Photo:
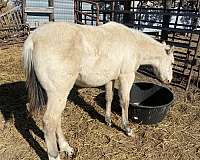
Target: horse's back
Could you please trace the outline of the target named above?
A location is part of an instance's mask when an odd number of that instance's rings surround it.
[[[133,36],[130,36],[130,30],[123,26],[123,25],[112,22],[101,26],[96,27],[92,26],[86,26],[63,22],[54,22],[42,26],[35,30],[31,35],[36,50],[34,53],[37,61],[38,67],[41,71],[42,66],[50,67],[54,66],[54,63],[61,64],[66,64],[63,66],[79,69],[79,76],[77,81],[80,85],[89,86],[98,86],[103,85],[109,81],[118,78],[120,72],[124,57],[128,57],[128,54],[133,51],[130,44]],[[49,62],[45,64],[44,62]],[[132,68],[135,66],[131,66]]]
[[[46,48],[55,50],[66,50],[74,48],[76,49],[80,47],[82,54],[90,54],[90,56],[94,56],[102,54],[114,53],[117,54],[117,51],[123,50],[124,51],[126,44],[130,43],[130,33],[123,25],[112,22],[101,26],[96,27],[98,26],[78,25],[73,23],[59,22],[51,22],[40,27],[34,31],[31,35],[33,42],[37,48],[43,49],[47,51]],[[109,52],[112,48],[116,52]],[[66,51],[65,54],[69,54]],[[117,46],[117,50],[116,49]]]

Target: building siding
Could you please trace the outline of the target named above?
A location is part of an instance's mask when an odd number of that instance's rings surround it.
[[[74,15],[73,11],[74,9],[73,0],[55,0],[54,3],[54,15],[55,21],[65,21],[74,22]],[[48,15],[42,14],[28,14],[27,17],[27,23],[30,24],[31,27],[36,27],[41,24],[46,23],[50,20],[49,19]],[[41,1],[35,0],[26,0],[26,6],[29,7],[48,7],[48,0],[39,0]]]

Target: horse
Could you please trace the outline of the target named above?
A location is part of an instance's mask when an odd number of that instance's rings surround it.
[[[173,48],[163,43],[158,42],[151,37],[139,31],[127,27],[121,24],[114,22],[109,22],[100,26],[96,26],[82,25],[64,22],[51,22],[41,26],[32,32],[25,41],[23,48],[23,60],[29,99],[29,107],[31,111],[38,110],[43,106],[47,106],[43,118],[43,127],[45,140],[47,147],[48,156],[50,160],[60,160],[57,143],[61,151],[66,152],[69,156],[73,155],[74,150],[65,139],[61,126],[61,115],[65,107],[67,98],[74,85],[81,87],[97,87],[105,85],[106,95],[106,107],[105,120],[108,125],[111,125],[111,104],[113,96],[113,82],[119,81],[119,89],[120,105],[122,109],[122,127],[127,135],[132,136],[132,131],[128,124],[128,118],[129,96],[131,88],[135,78],[135,74],[140,65],[152,65],[158,78],[165,83],[170,83],[172,79],[172,65],[174,61]]]

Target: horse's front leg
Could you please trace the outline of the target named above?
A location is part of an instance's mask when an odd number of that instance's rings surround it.
[[[127,74],[123,74],[119,76],[119,91],[120,103],[122,110],[122,126],[125,131],[127,135],[131,136],[132,134],[132,130],[129,128],[128,123],[129,123],[128,120],[128,113],[130,92],[131,88],[135,78],[135,74],[134,73],[131,73]]]
[[[113,81],[108,82],[105,86],[106,92],[106,111],[105,120],[108,126],[111,126],[111,107],[113,96]]]

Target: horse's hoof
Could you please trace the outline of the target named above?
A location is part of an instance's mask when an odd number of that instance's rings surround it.
[[[105,117],[105,121],[107,125],[107,126],[111,127],[112,123],[111,124],[111,119],[107,117]]]
[[[72,155],[73,157],[74,151],[74,150],[71,146],[69,150],[68,148],[67,154],[69,154],[67,155],[71,157]]]
[[[111,122],[106,122],[107,126],[110,127],[112,126]]]
[[[128,128],[130,127],[125,127],[125,131],[127,135],[132,137],[133,136],[133,132],[132,129]]]
[[[49,155],[49,160],[60,160],[60,156],[58,155],[57,157],[53,157]]]
[[[132,129],[128,129],[130,130],[126,132],[128,136],[133,137],[133,133]]]
[[[68,148],[67,146],[67,149],[61,151],[64,151],[67,157],[72,157],[74,154],[74,149],[73,148],[69,146]]]

